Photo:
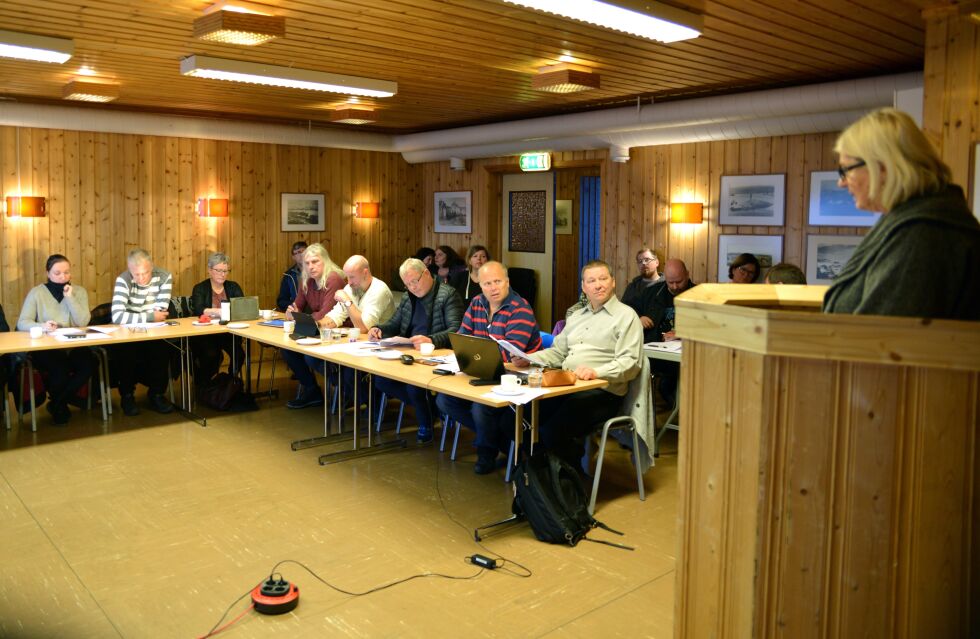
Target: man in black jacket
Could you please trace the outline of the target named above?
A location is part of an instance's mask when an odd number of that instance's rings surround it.
[[[300,281],[304,252],[308,248],[308,244],[304,241],[297,241],[292,245],[291,254],[294,262],[282,275],[279,292],[277,296],[277,309],[280,311],[285,311],[289,305],[293,303],[297,296]]]
[[[410,338],[416,350],[424,343],[433,343],[437,349],[449,346],[449,333],[458,331],[463,313],[462,302],[454,288],[436,281],[423,262],[414,258],[408,258],[399,269],[399,275],[407,290],[394,314],[387,322],[369,329],[368,338],[374,340],[396,336]],[[417,435],[417,443],[426,443],[432,440],[433,435],[430,393],[426,389],[381,377],[376,377],[375,384],[377,390],[414,407],[419,424]]]
[[[663,282],[647,289],[641,303],[642,314],[651,319],[651,328],[644,328],[644,342],[658,342],[676,339],[674,331],[674,298],[678,295],[694,286],[685,263],[678,259],[668,259],[665,265]],[[660,378],[659,391],[669,405],[673,405],[676,399],[676,392],[679,367],[678,363],[650,358],[651,372],[659,374]]]

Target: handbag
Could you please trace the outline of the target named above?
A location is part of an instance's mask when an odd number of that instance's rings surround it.
[[[574,372],[562,369],[552,368],[547,368],[543,370],[542,387],[552,387],[574,385],[577,379]]]

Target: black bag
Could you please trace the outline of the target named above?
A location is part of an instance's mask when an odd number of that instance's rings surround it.
[[[528,522],[537,539],[549,543],[566,543],[574,547],[592,529],[598,526],[615,533],[620,534],[594,519],[588,512],[588,499],[578,473],[568,463],[549,453],[538,450],[532,455],[523,459],[516,467],[514,473],[516,488],[512,509],[516,515],[524,517]]]
[[[200,389],[198,395],[199,401],[215,410],[224,411],[242,411],[259,410],[252,395],[245,392],[242,380],[238,377],[223,372],[218,374]]]

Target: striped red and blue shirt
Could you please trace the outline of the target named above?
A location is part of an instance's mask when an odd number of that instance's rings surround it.
[[[512,289],[491,321],[489,302],[482,293],[475,297],[466,311],[462,320],[459,333],[483,338],[493,337],[506,340],[526,353],[531,353],[540,349],[542,344],[539,328],[533,310],[528,303]],[[502,356],[505,362],[511,361],[509,354],[501,348]]]

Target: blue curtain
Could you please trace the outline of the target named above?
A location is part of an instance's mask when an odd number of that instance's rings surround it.
[[[580,179],[580,208],[579,231],[579,272],[587,262],[600,258],[600,235],[601,231],[600,212],[600,178],[596,176],[585,176]]]

